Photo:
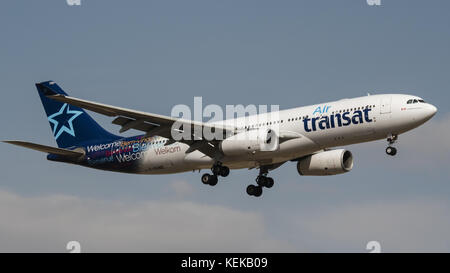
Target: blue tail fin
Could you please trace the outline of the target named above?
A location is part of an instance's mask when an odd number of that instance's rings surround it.
[[[51,81],[45,81],[47,82],[36,83],[39,95],[43,105],[56,141],[59,147],[62,148],[76,147],[93,141],[113,141],[121,137],[112,134],[105,130],[86,113],[83,109],[64,103],[53,100],[44,95],[48,93],[56,93],[68,96],[57,84]]]

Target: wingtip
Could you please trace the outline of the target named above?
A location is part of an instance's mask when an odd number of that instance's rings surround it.
[[[16,145],[21,143],[24,141],[14,140],[0,140],[0,141],[4,143]]]

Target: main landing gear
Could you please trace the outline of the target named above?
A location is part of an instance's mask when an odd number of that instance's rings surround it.
[[[202,175],[201,179],[202,183],[207,185],[214,186],[218,183],[218,176],[220,176],[225,177],[229,175],[230,171],[229,167],[223,166],[221,162],[217,162],[211,167],[212,174],[205,173],[207,174]]]
[[[273,187],[274,183],[274,182],[273,178],[267,176],[268,172],[267,168],[263,166],[260,167],[260,172],[256,179],[256,181],[257,185],[252,185],[252,184],[247,187],[246,191],[248,195],[258,197],[262,195],[263,191],[263,187],[269,188]]]
[[[396,142],[397,138],[398,140],[398,135],[393,134],[388,136],[387,140],[389,144],[389,145],[386,149],[386,153],[391,156],[395,156],[397,153],[397,149],[394,147],[391,146]]]

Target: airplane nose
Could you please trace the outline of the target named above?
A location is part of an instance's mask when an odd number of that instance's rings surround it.
[[[437,108],[434,105],[428,104],[425,111],[425,119],[428,120],[432,118],[436,113],[437,112]]]
[[[430,107],[429,112],[430,117],[432,117],[436,114],[437,110],[437,108],[433,105],[429,104]]]

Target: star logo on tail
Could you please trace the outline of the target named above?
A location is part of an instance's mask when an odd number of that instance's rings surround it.
[[[80,111],[71,110],[70,111],[69,106],[66,102],[60,109],[59,111],[49,116],[48,119],[49,122],[54,125],[53,128],[53,133],[55,137],[56,141],[58,139],[63,132],[65,132],[75,137],[75,133],[73,125],[73,121],[80,115],[84,112]]]

